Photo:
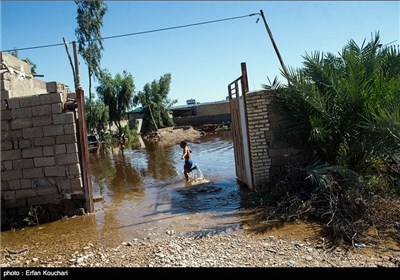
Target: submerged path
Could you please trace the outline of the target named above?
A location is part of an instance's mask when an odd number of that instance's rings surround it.
[[[90,155],[92,182],[95,196],[100,195],[103,199],[95,203],[95,213],[69,218],[54,222],[1,233],[0,267],[72,267],[77,266],[81,267],[188,266],[234,266],[270,267],[275,266],[346,266],[350,267],[367,266],[398,266],[400,259],[398,247],[386,244],[375,247],[369,244],[362,248],[329,248],[326,240],[320,237],[318,226],[299,223],[270,225],[257,221],[251,211],[245,210],[248,191],[237,184],[235,173],[232,142],[229,134],[218,134],[189,144],[193,152],[193,159],[210,183],[193,186],[184,182],[181,172],[184,163],[180,160],[181,150],[178,146],[166,147],[150,146],[142,150],[117,149],[102,151]]]

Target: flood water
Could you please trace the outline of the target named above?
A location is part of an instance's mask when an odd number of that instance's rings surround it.
[[[240,187],[236,181],[233,144],[230,131],[202,137],[197,142],[189,143],[193,159],[208,183],[202,184],[192,184],[190,181],[199,182],[200,171],[193,171],[189,183],[185,181],[182,172],[184,163],[181,159],[182,149],[177,145],[169,147],[162,147],[155,144],[147,144],[145,149],[116,148],[109,150],[101,149],[96,153],[90,153],[90,169],[94,196],[101,196],[103,199],[95,203],[95,214],[80,216],[13,231],[1,232],[2,247],[17,248],[27,245],[31,250],[42,254],[51,253],[56,254],[63,252],[77,250],[86,244],[100,243],[106,245],[115,246],[124,241],[147,238],[157,239],[169,234],[183,234],[192,235],[217,232],[229,232],[241,230],[240,211],[243,202],[242,197],[247,191],[244,187]]]
[[[196,170],[189,174],[190,178],[189,183],[185,180],[182,172],[184,163],[181,159],[182,149],[177,145],[170,147],[162,147],[155,144],[147,144],[145,149],[123,149],[103,150],[96,154],[91,154],[90,163],[94,196],[102,196],[105,200],[95,203],[95,209],[100,211],[96,213],[96,225],[101,233],[103,242],[114,241],[117,234],[121,240],[135,237],[154,236],[154,238],[168,231],[182,232],[197,231],[218,226],[219,222],[217,217],[227,213],[236,213],[241,207],[241,189],[236,180],[232,139],[229,132],[202,137],[196,143],[188,143],[192,153],[193,161],[200,170],[206,180],[198,180],[201,176],[200,172]],[[209,182],[205,184],[196,184],[199,182]]]

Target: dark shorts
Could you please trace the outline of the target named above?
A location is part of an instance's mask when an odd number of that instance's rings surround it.
[[[191,171],[192,169],[193,164],[192,160],[185,160],[184,169],[186,171]]]

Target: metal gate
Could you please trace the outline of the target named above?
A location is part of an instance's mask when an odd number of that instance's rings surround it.
[[[253,189],[251,169],[251,162],[249,159],[249,144],[247,130],[248,122],[246,108],[246,94],[248,91],[248,83],[246,63],[242,62],[241,65],[241,69],[242,75],[238,78],[228,85],[228,91],[230,103],[231,121],[231,127],[234,149],[235,161],[236,175],[239,180],[247,185],[251,189]]]

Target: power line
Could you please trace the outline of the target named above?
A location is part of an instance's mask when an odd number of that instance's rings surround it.
[[[388,43],[383,45],[383,47],[384,47],[391,44],[396,42],[397,41],[399,40],[395,40],[393,41],[392,41]]]
[[[10,50],[3,50],[0,52],[6,52],[17,51],[24,50],[35,49],[51,47],[60,46],[65,45],[62,43],[58,43],[60,44],[54,44],[44,45],[32,47],[21,48],[15,49],[17,48]]]
[[[233,17],[221,19],[202,22],[183,25],[171,27],[157,29],[137,32],[111,36],[104,37],[91,40],[91,41],[113,39],[123,37],[132,36],[145,34],[166,31],[176,29],[189,27],[208,24],[232,20],[253,16],[259,14],[257,13],[254,13],[246,15]],[[18,51],[34,49],[45,48],[59,46],[63,46],[64,44],[65,43],[60,43],[58,44],[51,44],[31,47],[19,48],[8,50],[3,50],[0,52],[5,52]]]

